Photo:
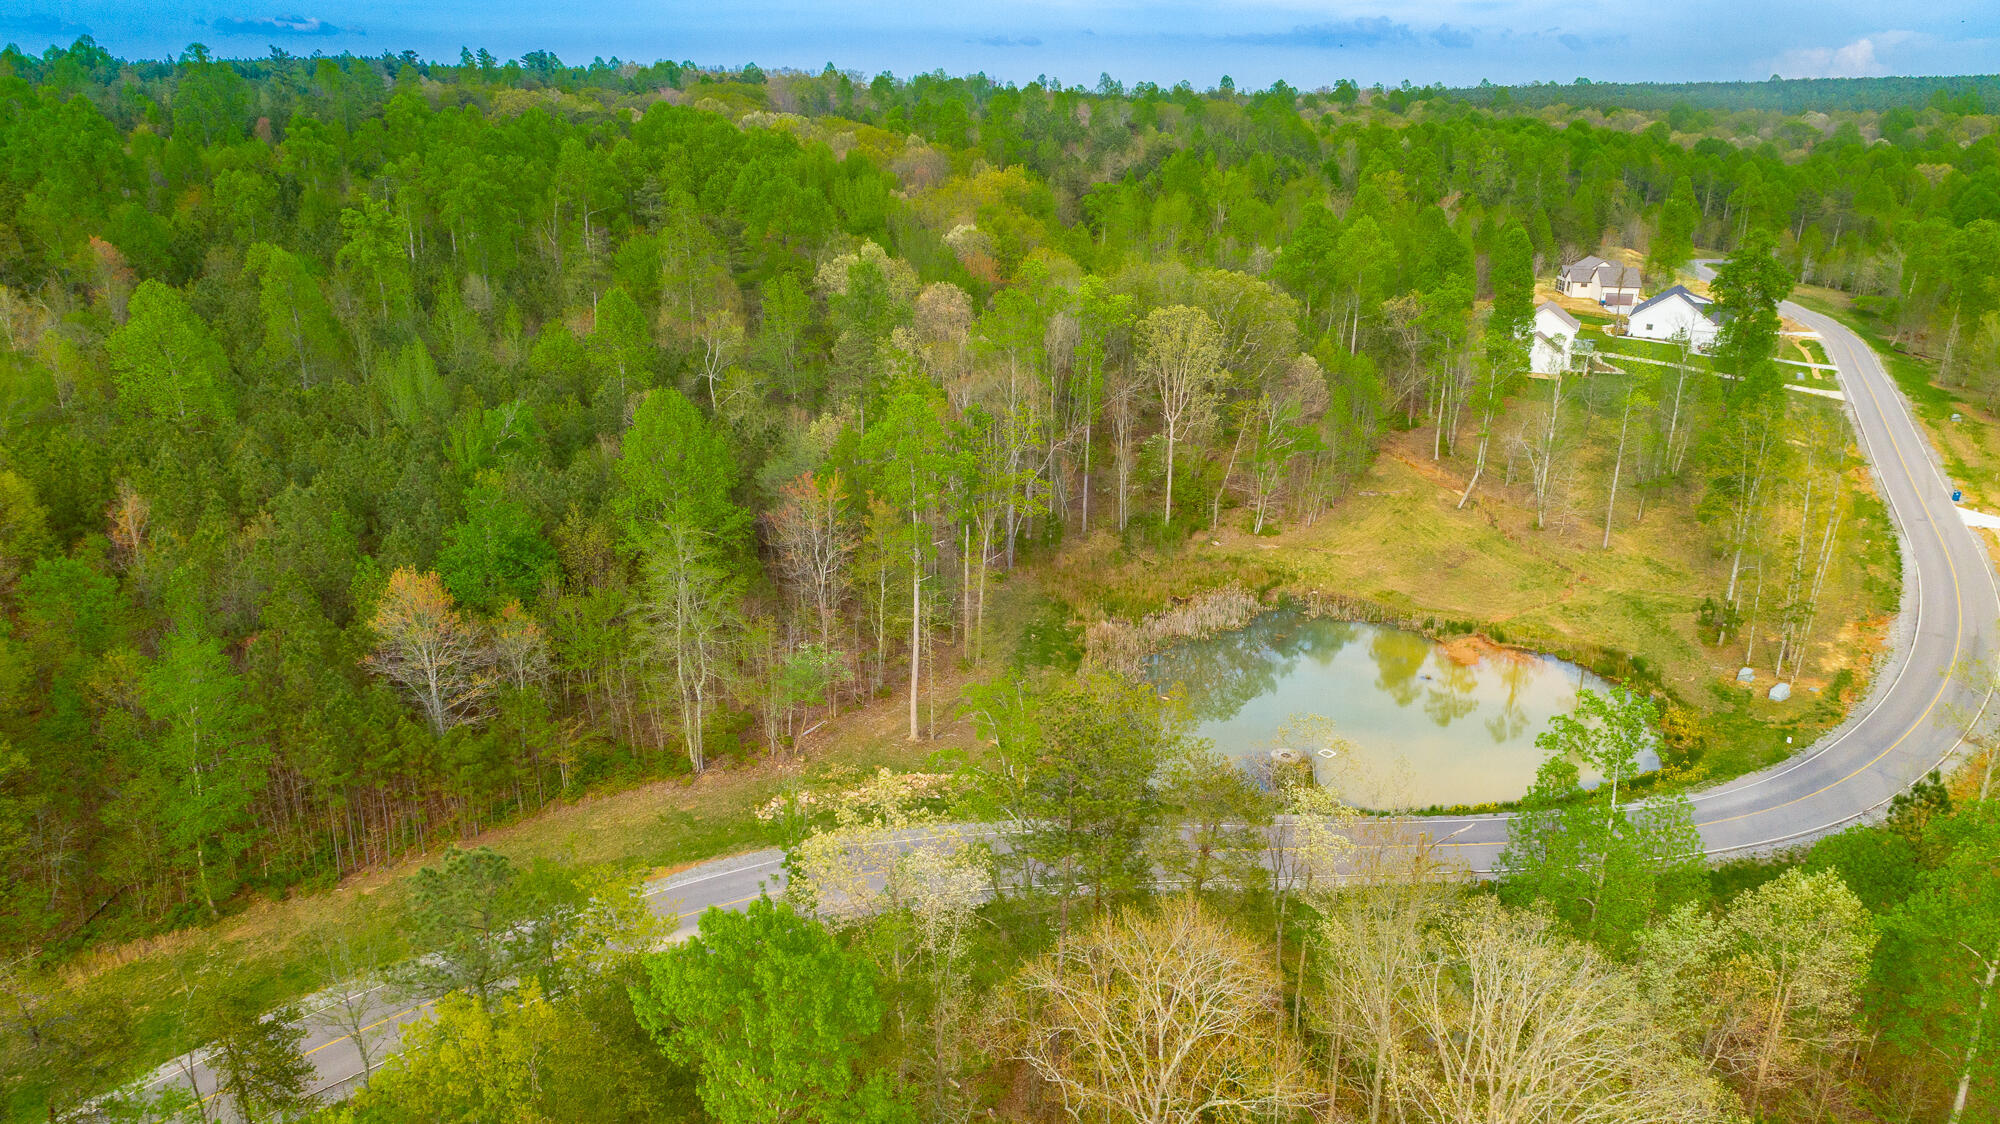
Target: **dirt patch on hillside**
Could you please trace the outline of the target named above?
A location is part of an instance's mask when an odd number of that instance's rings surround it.
[[[1483,635],[1474,634],[1457,637],[1444,641],[1439,645],[1445,657],[1455,664],[1466,667],[1475,666],[1489,658],[1497,660],[1515,660],[1532,658],[1530,654],[1498,643]]]

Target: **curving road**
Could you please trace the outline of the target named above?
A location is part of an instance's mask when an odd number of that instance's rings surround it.
[[[1838,321],[1786,301],[1780,313],[1818,333],[1838,376],[1861,446],[1898,534],[1903,576],[1902,604],[1892,630],[1891,652],[1863,701],[1844,724],[1809,749],[1771,767],[1692,795],[1695,817],[1707,855],[1725,857],[1769,852],[1838,831],[1884,808],[1893,797],[1956,755],[1963,741],[1963,719],[1984,715],[1994,690],[1991,683],[1975,684],[1953,669],[1990,662],[2000,624],[2000,589],[1985,549],[1950,499],[1952,490],[1910,408],[1872,348]],[[1441,817],[1428,822],[1436,839],[1459,833],[1446,842],[1474,872],[1489,873],[1505,840],[1507,816]]]
[[[1875,676],[1868,695],[1846,723],[1810,749],[1768,769],[1693,795],[1696,819],[1707,855],[1719,857],[1772,851],[1839,830],[1882,809],[1892,797],[1954,756],[1961,745],[1961,716],[1984,714],[1993,689],[1950,674],[1955,667],[1990,658],[2000,624],[2000,590],[1985,550],[1950,500],[1951,490],[1906,402],[1877,357],[1860,338],[1836,321],[1787,302],[1780,311],[1817,331],[1838,374],[1862,447],[1899,535],[1904,597],[1893,631],[1891,655]],[[768,850],[705,863],[647,886],[655,910],[680,917],[676,938],[691,932],[700,912],[710,907],[736,908],[782,886],[781,853]],[[306,1049],[326,1096],[341,1097],[362,1074],[355,1042],[332,1020],[329,995],[308,1002]],[[1422,820],[1425,831],[1475,874],[1490,874],[1506,836],[1507,816],[1487,815]],[[400,1027],[427,1014],[429,1006],[379,991],[363,996],[375,1059],[393,1052]],[[192,1081],[200,1093],[212,1094],[214,1077],[196,1055],[157,1070],[150,1085]]]

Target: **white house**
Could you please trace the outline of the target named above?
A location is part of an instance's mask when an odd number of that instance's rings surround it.
[[[1619,311],[1637,302],[1641,287],[1641,271],[1636,267],[1622,265],[1593,256],[1589,256],[1564,268],[1556,279],[1557,290],[1564,296],[1595,301]]]
[[[1711,302],[1687,290],[1684,286],[1677,285],[1633,307],[1627,318],[1626,334],[1634,338],[1669,342],[1684,333],[1696,350],[1707,351],[1719,333],[1719,326],[1711,311]]]
[[[1575,317],[1553,302],[1545,302],[1535,310],[1530,348],[1530,372],[1537,375],[1552,375],[1571,371],[1576,359],[1576,341],[1582,325]]]

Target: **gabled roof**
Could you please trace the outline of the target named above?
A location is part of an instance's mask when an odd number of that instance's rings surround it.
[[[1544,312],[1552,313],[1573,332],[1581,329],[1581,323],[1564,308],[1554,302],[1550,301],[1542,304],[1535,309],[1535,315],[1539,317]]]
[[[1576,281],[1588,281],[1598,267],[1609,264],[1602,259],[1592,256],[1588,256],[1565,267],[1561,275],[1566,279]]]
[[[1708,307],[1712,302],[1692,292],[1682,285],[1677,284],[1637,305],[1629,311],[1628,316],[1636,316],[1643,311],[1676,296],[1684,298],[1699,312],[1706,316]]]
[[[1594,256],[1588,256],[1568,266],[1562,272],[1562,279],[1576,283],[1589,283],[1593,281],[1603,286],[1618,288],[1638,288],[1641,283],[1640,271],[1636,267],[1620,265]]]

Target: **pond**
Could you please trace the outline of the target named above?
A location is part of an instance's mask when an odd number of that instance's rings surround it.
[[[1337,786],[1352,803],[1378,810],[1512,801],[1526,793],[1544,756],[1533,744],[1553,716],[1573,710],[1580,689],[1608,691],[1612,684],[1570,662],[1465,639],[1444,646],[1419,634],[1367,624],[1316,617],[1288,607],[1264,613],[1240,630],[1177,645],[1151,657],[1148,678],[1160,688],[1185,690],[1198,735],[1245,764],[1269,762],[1273,748],[1312,749],[1300,720],[1316,716],[1353,744],[1352,751],[1331,756],[1307,752],[1321,783]],[[1650,753],[1639,762],[1642,770],[1658,767]]]

